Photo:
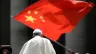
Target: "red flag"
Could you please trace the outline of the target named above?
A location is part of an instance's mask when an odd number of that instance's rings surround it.
[[[35,29],[37,28],[42,30],[44,35],[45,36],[50,39],[54,41],[55,41],[59,38],[62,33],[67,33],[72,31],[72,30],[80,20],[81,19],[90,11],[93,6],[93,4],[91,3],[77,1],[73,1],[69,0],[71,1],[60,0],[57,2],[54,0],[55,1],[50,0],[44,1],[42,0],[42,2],[40,1],[33,4],[26,8],[21,12],[17,15],[13,17],[16,19],[16,20],[21,22],[22,23],[23,23],[28,26],[34,29]]]

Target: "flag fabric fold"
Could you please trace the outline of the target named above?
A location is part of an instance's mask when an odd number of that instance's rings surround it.
[[[45,36],[50,39],[54,41],[55,41],[59,38],[62,33],[66,33],[71,32],[79,21],[91,10],[94,5],[93,3],[90,3],[82,1],[75,1],[67,0],[69,1],[61,0],[45,0],[47,1],[42,0],[40,1],[39,1],[29,6],[22,11],[18,14],[15,16],[14,17],[16,20],[28,26],[33,29],[36,29],[37,28],[42,30],[44,35]]]

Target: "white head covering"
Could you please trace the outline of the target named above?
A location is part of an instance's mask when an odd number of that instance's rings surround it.
[[[33,32],[33,34],[36,33],[42,34],[42,31],[39,29],[35,29]]]

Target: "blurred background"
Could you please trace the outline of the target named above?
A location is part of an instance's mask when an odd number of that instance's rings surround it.
[[[32,38],[32,33],[33,29],[30,28],[19,22],[15,20],[13,19],[15,18],[10,17],[10,15],[14,15],[13,16],[17,14],[25,8],[30,5],[38,1],[39,0],[0,0],[0,32],[1,30],[0,37],[0,45],[5,44],[10,44],[13,50],[13,53],[11,54],[19,54],[20,51],[22,47],[25,42]],[[70,49],[75,52],[77,52],[81,54],[89,53],[92,54],[96,53],[96,28],[95,24],[96,12],[96,6],[89,12],[90,13],[86,15],[76,26],[72,32],[66,34],[62,34],[60,38],[56,41],[58,42]],[[68,54],[68,52],[63,48],[57,44],[52,41],[51,41],[55,49],[57,54]],[[92,2],[96,4],[96,0],[85,0],[88,1]]]

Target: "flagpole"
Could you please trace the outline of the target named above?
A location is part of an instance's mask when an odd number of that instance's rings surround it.
[[[63,45],[58,42],[56,42],[50,39],[50,40],[54,42],[65,49],[71,54],[72,54],[76,53],[74,52],[66,47],[66,46]],[[49,39],[49,38],[48,37],[48,39]]]

